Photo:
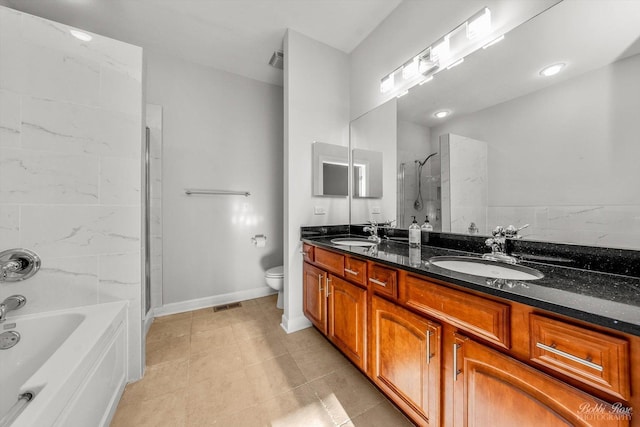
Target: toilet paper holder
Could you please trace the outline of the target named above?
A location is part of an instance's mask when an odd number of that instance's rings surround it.
[[[266,244],[267,237],[263,234],[257,234],[251,238],[252,244],[257,247],[264,247]]]

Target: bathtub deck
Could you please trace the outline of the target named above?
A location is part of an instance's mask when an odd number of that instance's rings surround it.
[[[147,366],[145,376],[141,381],[127,386],[111,426],[116,427],[165,426],[169,427],[246,426],[263,426],[297,427],[303,425],[326,426],[408,426],[412,425],[374,386],[313,328],[286,335],[279,325],[282,312],[275,307],[275,296],[242,302],[242,307],[214,313],[210,308],[156,319],[147,336]]]

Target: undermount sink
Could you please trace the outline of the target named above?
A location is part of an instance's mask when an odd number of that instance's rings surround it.
[[[535,269],[519,265],[508,264],[481,258],[458,256],[437,256],[429,259],[429,263],[435,266],[448,270],[478,276],[510,280],[536,280],[544,277],[544,274]]]
[[[376,242],[374,241],[362,238],[336,238],[331,240],[331,243],[339,245],[367,247],[376,245]]]

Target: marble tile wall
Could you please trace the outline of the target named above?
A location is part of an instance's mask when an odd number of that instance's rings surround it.
[[[0,250],[22,247],[35,251],[42,259],[42,268],[36,276],[23,282],[3,283],[0,289],[0,299],[12,294],[24,294],[29,302],[20,312],[26,314],[120,300],[129,300],[129,379],[141,377],[141,191],[142,89],[142,49],[97,35],[89,42],[82,42],[71,35],[67,26],[0,6]]]

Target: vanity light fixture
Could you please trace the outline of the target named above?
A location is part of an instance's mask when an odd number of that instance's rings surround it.
[[[435,78],[432,76],[430,76],[426,78],[419,83],[420,86],[433,80]]]
[[[549,77],[559,73],[565,66],[567,64],[563,63],[558,63],[546,67],[541,70],[539,74],[546,77]]]
[[[381,93],[385,93],[389,92],[393,90],[395,86],[395,81],[394,74],[391,74],[382,80],[380,87]]]
[[[380,80],[380,90],[383,94],[395,91],[402,93],[417,84],[425,84],[434,74],[458,65],[463,61],[465,56],[483,47],[488,47],[503,39],[503,35],[497,38],[493,33],[491,10],[485,7],[465,21],[427,47]]]
[[[491,11],[486,7],[471,17],[467,22],[466,31],[466,35],[469,40],[472,40],[484,37],[490,33],[492,29],[491,16]]]
[[[450,113],[450,112],[446,110],[441,110],[443,111],[439,111],[433,114],[437,118],[443,118],[447,117]]]
[[[486,49],[498,43],[503,40],[504,40],[505,36],[503,35],[500,36],[486,44],[481,48]]]
[[[408,80],[418,75],[420,67],[420,62],[419,57],[415,57],[410,61],[404,64],[402,68],[402,75],[403,79]]]
[[[73,36],[82,41],[88,42],[92,40],[92,36],[84,32],[77,30],[71,29],[70,32]]]
[[[447,68],[448,69],[454,68],[455,67],[459,65],[464,62],[464,58],[461,58],[456,61],[450,64]]]

